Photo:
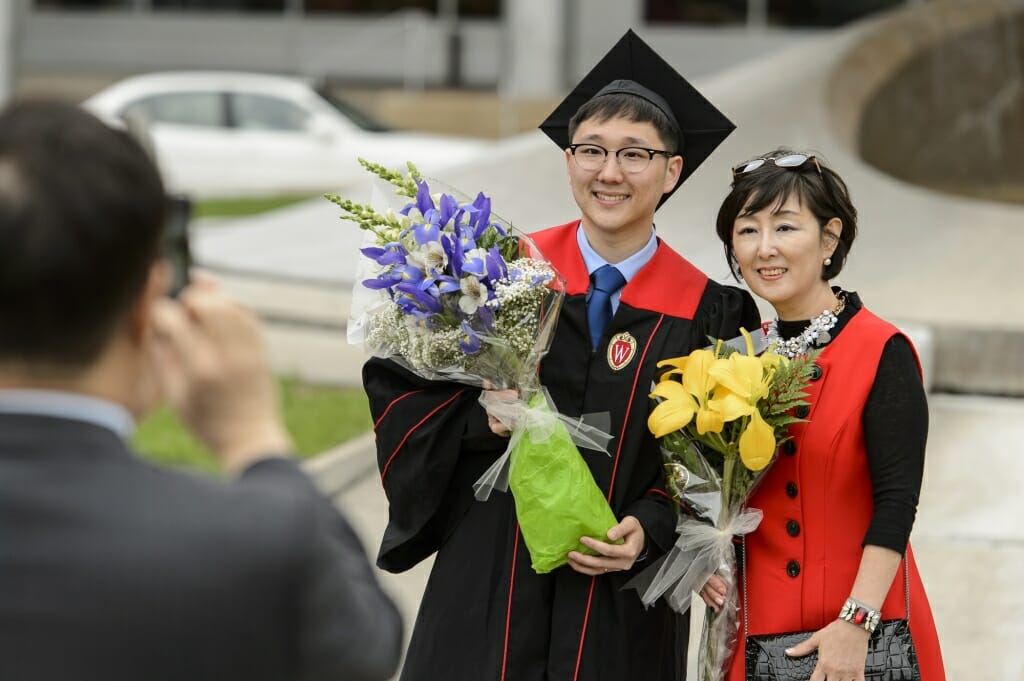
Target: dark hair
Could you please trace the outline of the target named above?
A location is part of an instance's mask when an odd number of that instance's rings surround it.
[[[857,209],[853,206],[846,183],[817,156],[806,154],[809,160],[797,167],[783,167],[767,162],[754,170],[734,176],[731,192],[724,199],[717,216],[716,231],[723,244],[726,259],[734,276],[738,278],[738,270],[732,244],[734,222],[740,215],[755,213],[770,205],[783,203],[789,196],[796,196],[816,218],[821,229],[835,216],[842,222],[842,230],[830,264],[822,268],[822,280],[829,281],[840,273],[857,234]],[[776,159],[798,153],[785,148],[779,148],[755,158]]]
[[[14,104],[0,114],[0,360],[60,368],[83,368],[100,356],[117,323],[143,289],[152,263],[159,257],[164,225],[165,194],[158,172],[139,144],[124,131],[114,130],[74,105],[55,102],[28,101]]]
[[[570,120],[568,129],[570,142],[573,138],[576,130],[584,121],[592,119],[602,122],[617,117],[622,117],[634,122],[651,123],[655,128],[658,135],[666,150],[678,153],[681,146],[681,134],[676,125],[661,109],[641,97],[626,93],[612,93],[592,98],[580,107]]]

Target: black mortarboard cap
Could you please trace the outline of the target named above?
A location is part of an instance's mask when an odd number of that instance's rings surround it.
[[[735,125],[650,47],[630,29],[624,35],[565,98],[539,127],[563,150],[571,144],[568,128],[571,119],[582,105],[598,95],[625,92],[648,100],[676,121],[681,133],[679,153],[683,156],[684,166],[676,186],[662,197],[659,206],[664,203],[728,135],[735,129]]]

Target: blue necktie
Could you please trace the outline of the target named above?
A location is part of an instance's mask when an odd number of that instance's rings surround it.
[[[589,329],[593,348],[596,349],[599,340],[613,315],[612,304],[612,295],[620,289],[626,282],[622,274],[613,265],[603,265],[591,274],[592,290],[587,309]]]

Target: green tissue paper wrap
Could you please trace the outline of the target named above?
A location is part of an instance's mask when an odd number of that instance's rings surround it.
[[[541,392],[532,398],[524,415],[513,430],[508,450],[509,460],[508,485],[512,492],[523,539],[529,551],[534,572],[543,574],[567,563],[567,553],[574,551],[595,555],[594,551],[579,542],[580,537],[587,536],[608,542],[606,534],[618,521],[575,443],[568,426],[548,405],[545,394]],[[598,440],[598,448],[604,449],[609,438],[605,433],[588,432],[581,437],[581,431],[595,431],[573,420],[569,420],[577,439],[590,443]],[[594,435],[603,436],[603,443]]]

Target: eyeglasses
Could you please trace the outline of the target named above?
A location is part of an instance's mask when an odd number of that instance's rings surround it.
[[[620,168],[627,173],[640,173],[648,168],[655,155],[663,155],[669,158],[675,155],[673,152],[639,147],[626,147],[615,150],[610,150],[596,144],[572,144],[568,147],[577,165],[585,171],[596,171],[601,169],[605,164],[608,154],[614,154]]]
[[[816,169],[820,176],[822,176],[821,168],[815,156],[802,154],[792,154],[780,157],[762,157],[747,161],[737,165],[732,168],[732,173],[734,179],[743,174],[749,173],[762,167],[767,163],[780,167],[787,168],[798,168],[809,162],[813,162]]]

